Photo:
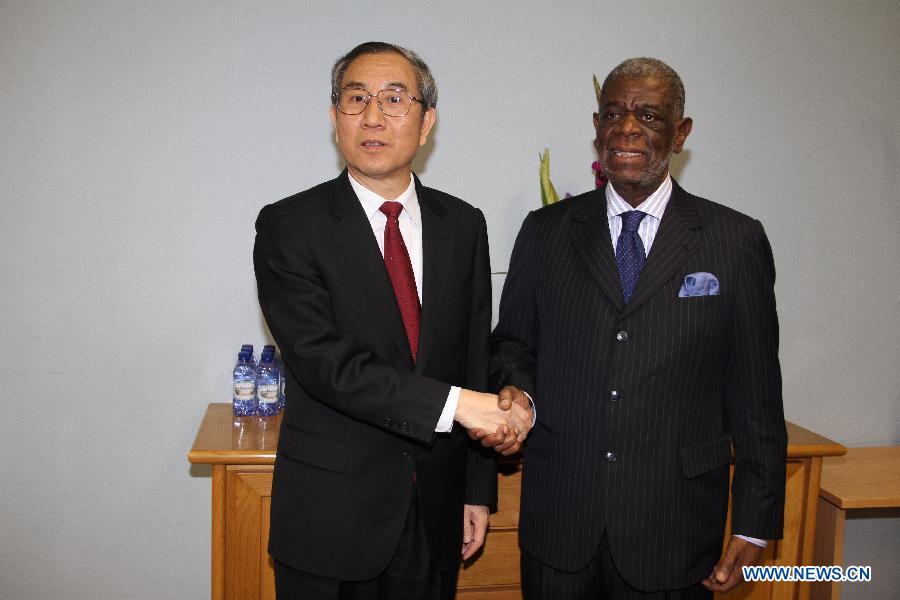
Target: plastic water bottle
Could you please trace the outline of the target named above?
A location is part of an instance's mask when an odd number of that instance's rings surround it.
[[[277,359],[277,364],[279,380],[279,388],[278,411],[281,412],[284,410],[285,402],[285,366],[282,359]]]
[[[248,354],[242,350],[239,354],[233,372],[233,416],[251,416],[256,414],[256,370],[251,362],[253,354]]]
[[[265,346],[263,350],[262,354],[260,358],[260,367],[264,361],[265,362],[270,363],[277,379],[277,366],[275,360],[275,354],[274,347],[270,346]]]
[[[276,371],[273,364],[274,356],[274,350],[272,353],[265,351],[261,357],[257,374],[256,382],[257,398],[257,414],[261,416],[272,416],[278,413],[278,380]]]
[[[276,350],[276,346],[268,344],[263,347],[263,354],[267,356],[273,367],[277,384],[277,390],[278,394],[275,413],[279,413],[283,411],[284,405],[284,390],[285,386],[284,371],[284,366],[282,361]]]

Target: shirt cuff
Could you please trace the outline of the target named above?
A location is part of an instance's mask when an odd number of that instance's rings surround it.
[[[768,544],[767,540],[760,539],[741,535],[737,534],[734,534],[734,538],[735,537],[742,539],[762,548],[766,548]]]
[[[454,417],[460,397],[461,388],[457,386],[451,386],[445,405],[435,428],[435,432],[442,433],[451,432],[454,420]]]

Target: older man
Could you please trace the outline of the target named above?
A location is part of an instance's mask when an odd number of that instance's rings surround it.
[[[525,598],[701,598],[733,588],[741,579],[740,566],[756,562],[766,541],[782,534],[786,444],[782,402],[772,253],[762,225],[752,218],[684,191],[669,175],[669,158],[682,150],[693,121],[683,116],[684,88],[678,75],[660,60],[639,58],[624,61],[606,77],[595,123],[598,158],[610,182],[602,188],[529,214],[517,239],[501,301],[499,323],[494,332],[492,376],[497,387],[513,386],[530,394],[537,407],[537,422],[525,447],[520,529]],[[720,559],[733,449],[734,468],[732,537]],[[523,394],[516,392],[515,402],[526,404]]]
[[[492,431],[505,451],[514,450],[532,417],[518,407],[506,413],[497,408],[497,396],[471,391],[486,389],[491,311],[488,246],[483,213],[458,199],[422,185],[411,172],[411,163],[435,123],[436,86],[427,65],[413,52],[390,44],[374,42],[358,45],[333,67],[331,116],[337,144],[348,168],[335,179],[263,208],[258,219],[254,259],[261,309],[287,364],[286,404],[274,470],[269,550],[275,561],[276,593],[282,599],[453,598],[459,559],[471,556],[484,541],[489,505],[496,502],[496,469],[493,456],[469,440],[461,426]]]

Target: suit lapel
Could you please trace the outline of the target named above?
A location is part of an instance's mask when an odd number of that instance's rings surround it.
[[[652,297],[655,292],[680,269],[681,265],[696,252],[698,241],[697,229],[702,228],[702,221],[695,201],[673,180],[672,194],[665,210],[660,226],[633,294],[623,312],[623,316],[630,314]]]
[[[423,269],[421,326],[418,347],[418,355],[415,367],[415,372],[421,374],[427,362],[439,322],[441,303],[441,295],[444,288],[444,284],[454,253],[453,240],[445,220],[446,210],[421,184],[415,176],[416,191],[420,209],[422,231]]]
[[[383,323],[397,344],[402,356],[406,356],[412,367],[412,358],[401,315],[392,286],[389,279],[380,250],[369,221],[349,181],[346,169],[337,179],[333,180],[333,196],[328,209],[337,222],[332,236],[337,246],[347,261],[373,305],[379,318],[379,323]]]
[[[595,191],[592,197],[584,201],[573,211],[571,237],[573,245],[593,278],[618,311],[623,310],[623,300],[620,280],[610,236],[604,187]]]

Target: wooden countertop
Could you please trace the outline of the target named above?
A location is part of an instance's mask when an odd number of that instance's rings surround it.
[[[820,496],[839,508],[846,509],[871,508],[891,508],[900,507],[900,446],[848,448],[845,455],[828,457],[823,460],[823,464],[820,485]]]
[[[231,403],[210,403],[208,407],[188,457],[190,463],[209,464],[256,464],[273,465],[281,421],[281,415],[270,417],[233,417]]]
[[[209,464],[274,464],[275,454],[281,417],[233,417],[231,403],[211,403],[208,407],[188,457],[190,463]],[[841,456],[847,451],[843,446],[806,429],[787,421],[788,443],[788,458],[798,458],[816,456]]]

